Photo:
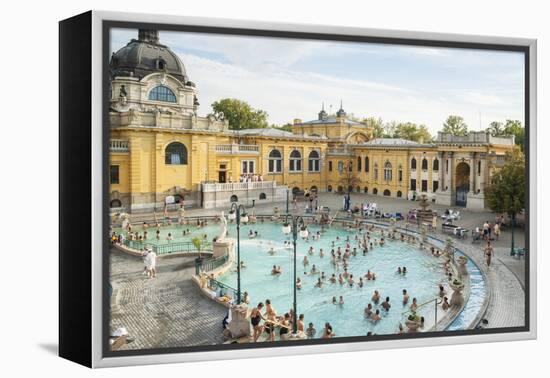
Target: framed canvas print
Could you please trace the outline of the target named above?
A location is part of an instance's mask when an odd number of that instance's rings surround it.
[[[94,367],[346,351],[536,338],[536,40],[225,20],[93,11],[60,22],[60,356]]]

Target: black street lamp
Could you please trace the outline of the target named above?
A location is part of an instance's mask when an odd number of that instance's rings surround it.
[[[302,238],[308,238],[308,231],[305,222],[301,216],[294,216],[287,213],[285,216],[282,231],[285,235],[289,235],[292,231],[293,241],[293,263],[294,273],[293,296],[293,335],[297,335],[297,285],[297,252],[296,250],[298,233]],[[290,222],[288,221],[290,216]]]
[[[236,220],[237,228],[237,304],[241,304],[241,281],[240,272],[241,268],[240,253],[240,225],[241,221],[244,223],[248,223],[248,216],[245,207],[233,201],[228,216],[229,221]]]
[[[289,211],[289,190],[287,187],[286,194],[286,212],[288,215]]]

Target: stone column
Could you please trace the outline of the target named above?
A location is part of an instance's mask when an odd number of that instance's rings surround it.
[[[448,152],[448,157],[449,171],[448,169],[446,184],[451,192],[453,191],[453,186],[454,178],[453,180],[454,160],[454,153],[452,152]]]
[[[487,154],[485,153],[480,153],[479,155],[479,159],[481,163],[481,170],[479,178],[478,187],[479,191],[480,189],[480,194],[484,193],[484,190],[486,179],[488,179],[487,160]]]
[[[439,166],[439,181],[440,191],[444,191],[445,189],[445,164],[446,156],[445,152],[438,152]]]
[[[469,187],[469,195],[475,193],[475,175],[477,174],[476,167],[476,156],[475,152],[471,152],[473,153],[470,153],[470,166]]]

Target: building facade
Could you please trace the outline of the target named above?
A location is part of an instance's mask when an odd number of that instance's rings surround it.
[[[336,115],[330,116],[322,109],[315,120],[305,122],[294,120],[291,133],[272,128],[231,130],[223,114],[212,114],[206,117],[198,116],[199,96],[196,86],[189,78],[179,57],[166,46],[161,44],[156,30],[139,30],[138,37],[112,55],[110,63],[110,208],[134,212],[158,209],[169,203],[185,200],[186,205],[207,207],[226,206],[231,200],[246,203],[284,200],[288,189],[293,192],[309,190],[336,192],[352,191],[399,198],[414,198],[424,193],[437,202],[451,206],[484,208],[484,189],[493,171],[503,165],[505,153],[515,147],[513,137],[497,138],[483,132],[472,132],[462,137],[439,133],[434,143],[418,143],[401,139],[373,138],[373,130],[363,124],[350,120],[341,105]],[[261,176],[262,181],[238,182],[243,174]]]

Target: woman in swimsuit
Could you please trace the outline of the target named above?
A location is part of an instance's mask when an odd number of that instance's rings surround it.
[[[289,313],[285,313],[284,317],[281,323],[280,322],[281,325],[279,331],[280,338],[281,340],[285,340],[289,332],[290,324],[290,315]]]
[[[263,325],[260,325],[261,320],[264,319],[261,313],[261,309],[262,310],[264,306],[262,302],[260,302],[257,306],[257,307],[252,309],[250,316],[251,326],[252,324],[253,330],[253,340],[255,343],[261,334],[262,334],[263,330]]]

